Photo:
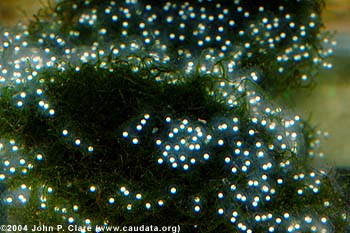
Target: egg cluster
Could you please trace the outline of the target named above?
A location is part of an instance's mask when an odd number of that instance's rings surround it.
[[[157,139],[155,143],[159,148],[161,155],[158,159],[157,163],[162,164],[166,161],[166,162],[170,163],[173,168],[180,166],[185,170],[189,170],[190,166],[195,164],[200,161],[204,161],[210,159],[210,155],[208,152],[204,152],[209,148],[206,148],[212,139],[211,135],[206,133],[206,129],[197,124],[197,126],[190,123],[188,119],[184,119],[181,121],[176,123],[174,122],[170,128],[168,132],[168,138],[164,139]],[[166,117],[166,123],[172,123],[171,117]]]
[[[43,217],[52,211],[66,224],[109,225],[112,220],[105,216],[102,223],[80,200],[73,203],[67,198],[75,189],[84,194],[91,205],[109,213],[155,213],[163,208],[180,208],[190,220],[202,214],[224,220],[231,230],[243,232],[333,232],[336,227],[334,209],[338,202],[328,197],[332,194],[327,170],[307,165],[315,157],[323,157],[320,147],[320,133],[313,135],[299,116],[285,111],[271,100],[265,92],[284,91],[291,86],[309,85],[311,71],[317,67],[332,68],[327,61],[333,42],[321,33],[320,1],[240,1],[161,1],[155,5],[150,1],[127,0],[123,1],[59,0],[52,15],[28,26],[19,24],[15,29],[0,31],[0,98],[7,100],[10,94],[10,103],[0,104],[30,119],[33,113],[55,128],[45,132],[62,144],[48,140],[42,143],[32,140],[30,145],[7,138],[16,138],[19,126],[4,124],[7,131],[1,129],[0,148],[0,182],[8,183],[20,177],[20,182],[2,194],[3,202],[9,206],[23,206],[39,194],[39,202],[33,201]],[[51,75],[50,70],[57,70],[62,74],[80,73],[86,64],[93,65],[96,70],[108,71],[111,75],[118,72],[123,63],[144,80],[150,79],[159,84],[159,88],[176,88],[198,76],[203,80],[210,78],[212,86],[206,88],[205,98],[225,107],[225,111],[205,117],[195,115],[191,109],[183,115],[166,113],[179,109],[166,103],[158,113],[156,106],[147,106],[150,97],[136,101],[145,104],[145,109],[123,113],[130,118],[119,125],[107,125],[111,129],[111,138],[102,143],[100,133],[94,131],[96,138],[83,138],[85,134],[60,115],[63,108],[53,98],[49,87],[59,81],[56,75]],[[134,165],[141,159],[135,156],[130,160],[125,151],[149,156],[146,166],[155,170],[142,172],[135,180],[129,180],[121,175],[110,180],[97,183],[88,171],[85,180],[66,179],[58,182],[62,189],[54,188],[40,177],[40,185],[31,175],[36,166],[45,169],[46,160],[54,155],[42,153],[50,144],[63,146],[65,165],[73,167],[71,171],[79,173],[79,166],[70,163],[77,161],[91,165],[91,174],[103,174],[100,164],[110,155],[131,170],[141,168]],[[110,90],[95,90],[98,94],[94,97],[118,95],[119,102],[110,108],[136,104],[124,98],[125,92],[110,86]],[[115,155],[100,153],[116,142]],[[149,184],[140,184],[138,180],[148,176],[157,179]],[[182,105],[190,106],[191,92]],[[0,119],[13,116],[4,110]],[[139,85],[139,81],[128,77],[126,81]],[[194,228],[206,223],[193,223]],[[170,175],[163,184],[163,175]],[[179,200],[187,204],[177,206]],[[94,122],[89,122],[93,132]]]
[[[35,162],[40,162],[43,158],[43,153],[26,153],[23,147],[17,143],[13,138],[9,141],[4,140],[0,141],[0,157],[1,161],[0,176],[0,181],[5,182],[19,175],[26,177],[29,172],[33,169]],[[10,191],[4,192],[3,197],[4,203],[8,204],[17,205],[22,205],[28,202],[30,197],[31,189],[30,185],[23,180],[22,183],[20,183]]]
[[[5,55],[0,64],[1,72],[0,81],[20,83],[31,80],[33,75],[27,68],[28,61],[34,71],[57,65],[62,69],[67,65],[67,60],[75,64],[101,61],[101,67],[107,65],[106,61],[117,57],[133,59],[133,55],[147,55],[163,63],[169,63],[189,73],[200,71],[204,73],[217,73],[220,67],[234,74],[236,70],[253,67],[265,72],[263,85],[273,85],[278,82],[309,83],[309,71],[306,67],[321,65],[329,69],[331,65],[326,59],[332,52],[332,41],[320,33],[321,25],[318,2],[300,1],[258,4],[236,0],[228,4],[223,1],[200,1],[193,3],[186,1],[168,1],[153,5],[147,2],[131,1],[104,1],[100,4],[95,4],[95,1],[74,1],[58,3],[57,11],[49,19],[45,19],[39,27],[28,28],[22,24],[12,31],[3,30],[0,51]],[[314,47],[314,42],[323,40],[325,46]],[[304,8],[302,15],[297,9]],[[294,77],[294,72],[299,74]]]
[[[4,180],[8,179],[18,173],[25,175],[27,174],[29,170],[33,168],[33,163],[35,160],[40,161],[43,159],[43,155],[41,153],[37,153],[35,157],[33,156],[28,156],[24,151],[23,147],[16,143],[15,139],[11,139],[9,142],[5,141],[0,141],[0,151],[2,166],[0,172],[0,180]]]
[[[166,138],[155,137],[155,143],[158,147],[159,155],[157,163],[161,165],[166,164],[173,169],[187,171],[196,168],[196,163],[205,163],[217,157],[225,169],[224,188],[217,193],[217,214],[225,217],[242,232],[251,232],[258,228],[268,232],[277,232],[281,231],[292,232],[300,231],[305,232],[332,232],[333,228],[328,224],[329,218],[325,215],[320,216],[317,212],[309,208],[297,213],[290,212],[286,209],[266,212],[264,209],[276,202],[280,201],[280,195],[291,195],[298,199],[303,200],[320,193],[323,179],[327,179],[327,171],[310,169],[297,174],[295,168],[300,166],[300,162],[308,158],[316,156],[323,157],[323,153],[316,148],[313,141],[311,150],[305,149],[305,142],[303,136],[303,123],[299,115],[288,116],[282,109],[263,98],[262,94],[247,81],[232,87],[240,93],[244,93],[248,106],[250,116],[248,121],[235,115],[228,117],[217,117],[208,122],[201,120],[194,121],[187,118],[175,120],[169,116],[165,116],[165,133],[158,129],[156,135],[166,135]],[[200,204],[201,197],[197,195],[194,199],[193,210],[196,214],[206,209]],[[244,103],[240,97],[235,103],[239,106]],[[324,200],[323,204],[325,208],[329,207],[329,200]],[[218,151],[218,148],[223,148],[223,152],[218,154],[212,151]],[[293,187],[286,190],[285,186]],[[219,87],[218,93],[223,93]]]

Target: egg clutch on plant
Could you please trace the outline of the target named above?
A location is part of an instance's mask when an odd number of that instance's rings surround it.
[[[323,157],[319,144],[321,135],[297,115],[284,110],[271,96],[283,96],[285,92],[309,85],[320,67],[331,68],[327,58],[332,52],[330,39],[321,30],[322,22],[320,18],[323,1],[221,1],[199,0],[194,2],[184,1],[123,1],[63,0],[39,12],[35,22],[2,31],[0,53],[0,182],[7,188],[1,197],[9,219],[14,215],[22,223],[33,225],[77,224],[85,226],[106,225],[180,225],[183,231],[220,232],[331,232],[345,230],[346,218],[344,202],[327,168],[314,166],[313,159]]]

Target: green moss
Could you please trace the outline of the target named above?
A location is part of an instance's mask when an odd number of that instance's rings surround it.
[[[236,108],[229,108],[208,94],[208,87],[215,87],[216,77],[210,76],[178,77],[178,84],[161,82],[144,70],[134,72],[132,66],[127,63],[117,63],[112,66],[114,72],[91,65],[82,65],[78,73],[73,66],[63,71],[51,69],[42,72],[35,80],[45,92],[45,97],[30,95],[27,100],[29,105],[24,109],[8,108],[5,113],[7,122],[19,121],[15,128],[16,134],[35,166],[26,178],[20,177],[8,180],[8,187],[15,187],[24,181],[35,190],[29,203],[22,207],[10,208],[10,216],[16,215],[19,221],[29,224],[47,223],[45,224],[62,223],[54,209],[58,207],[71,209],[74,204],[79,205],[79,211],[73,215],[92,218],[96,224],[101,224],[105,221],[112,225],[121,224],[126,225],[151,224],[170,225],[176,223],[180,224],[185,232],[193,230],[193,225],[200,225],[201,232],[230,231],[232,226],[226,219],[217,216],[217,193],[222,189],[227,195],[230,191],[226,181],[244,187],[250,178],[249,174],[228,175],[227,167],[223,161],[223,156],[232,152],[232,145],[210,148],[210,152],[213,156],[209,162],[196,164],[195,168],[185,172],[179,169],[171,169],[168,165],[160,166],[155,162],[160,151],[154,144],[156,138],[165,138],[168,126],[163,120],[167,115],[175,119],[201,120],[203,126],[212,128],[216,118],[233,115],[239,117],[242,130],[250,127],[249,109],[244,103],[244,97]],[[311,193],[300,197],[295,193],[298,185],[287,185],[280,188],[278,196],[273,204],[263,205],[264,211],[281,212],[287,209],[292,214],[297,214],[307,206],[322,211],[324,198],[313,199]],[[269,153],[276,164],[290,158],[293,164],[292,170],[276,169],[269,175],[273,179],[283,177],[287,184],[293,183],[292,173],[298,169],[307,173],[312,170],[310,158],[304,160],[292,153],[287,154],[277,149]],[[130,129],[146,112],[152,119],[139,136],[140,144],[136,146],[121,136],[125,129]],[[132,192],[142,192],[144,201],[134,202],[118,193],[117,189],[122,186],[130,187]],[[41,97],[55,109],[55,117],[50,117],[36,106]],[[258,137],[267,144],[273,142],[273,137],[262,127],[257,127]],[[147,212],[144,207],[147,200],[161,200],[167,204],[163,207],[157,207]],[[203,212],[196,214],[191,208],[195,196],[201,196]],[[246,208],[243,203],[235,206],[240,210],[244,219],[254,218],[254,212]],[[44,193],[49,202],[46,210],[40,210],[39,200],[34,196],[40,196],[40,192]],[[329,184],[323,184],[322,191],[324,197],[336,195]],[[249,145],[254,145],[256,139],[248,137],[242,132],[242,140]],[[168,193],[172,184],[179,188],[179,193],[173,197]],[[43,153],[44,161],[34,161],[35,153]],[[118,202],[113,205],[107,204],[110,197],[115,197]],[[98,191],[94,193],[89,191],[90,185],[95,185]],[[126,205],[133,203],[133,211],[126,211]],[[45,194],[48,187],[53,188],[54,194]],[[62,136],[62,129],[67,129],[69,133],[66,137]],[[94,150],[93,154],[87,150],[88,145],[93,145]],[[312,129],[305,128],[305,135],[311,135]],[[81,139],[81,146],[73,144],[76,139]],[[46,187],[46,191],[41,189],[42,184]],[[236,163],[240,164],[241,160],[237,159]]]
[[[26,164],[16,163],[16,174],[7,165],[2,169],[9,175],[4,182],[9,191],[16,191],[21,184],[26,184],[31,195],[25,205],[8,205],[7,210],[11,222],[52,225],[69,223],[68,219],[73,216],[75,224],[84,225],[85,218],[91,219],[93,225],[172,225],[180,224],[183,232],[227,232],[238,231],[237,223],[231,224],[232,211],[238,211],[239,221],[250,226],[257,232],[264,232],[279,217],[284,218],[286,212],[298,220],[304,229],[310,229],[303,219],[307,213],[319,218],[325,214],[331,225],[330,230],[343,231],[347,224],[341,215],[346,212],[342,194],[332,182],[332,176],[313,165],[313,159],[309,152],[313,151],[317,135],[308,122],[294,122],[298,135],[296,140],[286,139],[286,148],[281,147],[284,139],[278,139],[279,134],[287,137],[286,116],[273,102],[277,96],[289,96],[291,91],[301,87],[300,76],[305,73],[311,76],[320,68],[310,58],[299,61],[290,60],[284,63],[284,73],[279,71],[280,63],[275,59],[291,46],[300,45],[288,37],[285,42],[276,40],[275,48],[270,48],[266,41],[256,37],[250,45],[252,50],[237,48],[238,53],[230,54],[215,63],[223,70],[205,74],[200,69],[202,63],[208,62],[202,49],[194,50],[193,57],[199,57],[192,73],[182,71],[178,48],[187,49],[197,46],[195,40],[187,39],[185,44],[169,43],[167,53],[171,58],[169,63],[155,62],[160,57],[147,54],[159,50],[156,45],[143,48],[138,51],[122,51],[120,57],[112,52],[116,44],[129,43],[135,35],[140,37],[139,24],[145,17],[136,11],[134,20],[129,20],[129,37],[120,37],[122,22],[112,23],[110,15],[103,13],[109,1],[61,1],[55,8],[40,11],[36,21],[30,24],[27,37],[35,48],[50,48],[50,55],[59,57],[57,65],[39,70],[32,80],[26,80],[12,86],[10,81],[0,88],[0,133],[6,148],[2,160],[26,158]],[[187,144],[194,139],[188,130],[170,137],[174,125],[182,123],[185,118],[194,129],[198,128],[212,139],[203,139],[202,148],[188,153],[189,157],[196,157],[198,162],[188,165],[191,169],[173,168],[171,160],[161,155],[166,144],[179,143],[183,138]],[[297,25],[307,20],[312,12],[320,14],[323,1],[303,1],[296,7],[293,2],[284,1],[285,5],[294,17]],[[70,60],[65,47],[56,41],[60,36],[75,49],[80,49],[99,54],[98,50],[107,47],[105,56],[99,55],[85,64]],[[236,34],[261,20],[262,15],[258,11],[254,1],[242,3],[252,17],[247,22],[242,14],[233,15],[238,26],[231,31]],[[314,56],[321,47],[319,35],[322,24],[320,20],[303,41]],[[267,1],[264,6],[266,10],[264,14],[280,18],[286,16],[277,1]],[[90,12],[94,8],[99,22],[92,26],[83,25],[77,19],[80,13]],[[229,75],[224,63],[232,60],[237,61],[237,73]],[[238,47],[254,37],[248,33],[236,38]],[[262,73],[256,83],[243,76],[250,75],[250,70]],[[276,233],[285,231],[292,219],[275,228]],[[137,131],[136,127],[147,113],[151,118]],[[261,103],[255,105],[249,98],[258,92]],[[255,216],[264,216],[273,215],[272,220],[259,222]],[[2,60],[11,59],[11,50],[4,50]],[[290,35],[295,32],[283,20],[282,25]],[[233,117],[237,117],[239,128],[236,132],[232,127]],[[226,95],[231,95],[235,104],[227,105]],[[229,123],[230,131],[220,129],[222,123]],[[279,31],[263,31],[263,35],[275,34],[279,36]],[[104,36],[98,30],[105,27],[110,35]],[[194,209],[198,197],[201,210],[197,213]],[[205,2],[204,6],[211,10],[218,6]],[[220,45],[212,40],[207,47],[215,48]],[[252,203],[255,197],[259,198],[259,207],[254,207]],[[238,195],[247,194],[248,201],[239,200]],[[317,192],[312,188],[316,178],[319,182]],[[28,59],[29,65],[27,74],[35,70]],[[209,161],[202,159],[204,153],[210,153]],[[259,182],[258,187],[248,184],[253,180]],[[156,164],[160,157],[165,159],[164,164]],[[226,209],[222,217],[218,212],[219,208]],[[177,25],[170,26],[169,31],[178,30]],[[259,155],[259,142],[265,155]],[[136,193],[142,193],[141,201],[136,199]],[[170,192],[174,186],[177,190],[176,196]],[[230,185],[236,185],[239,189],[236,193]],[[163,142],[161,146],[156,145],[157,138]],[[263,184],[267,187],[269,193],[264,193]],[[151,1],[144,1],[140,6],[147,5]],[[122,187],[128,190],[127,194],[121,191]],[[269,129],[268,123],[277,124]],[[22,92],[26,93],[26,98],[20,96]],[[39,153],[44,159],[36,159]],[[192,24],[188,33],[195,29]],[[220,87],[222,81],[227,89]],[[303,195],[298,194],[299,189],[303,190]],[[165,121],[168,116],[172,122]],[[8,143],[12,138],[17,141]],[[237,10],[230,5],[230,10]],[[265,107],[270,107],[270,114]]]

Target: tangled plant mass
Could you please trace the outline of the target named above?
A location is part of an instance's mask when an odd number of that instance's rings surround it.
[[[297,115],[282,109],[271,96],[283,96],[291,90],[308,86],[321,66],[330,68],[327,58],[333,51],[327,46],[332,43],[321,30],[320,15],[323,1],[219,1],[199,0],[194,2],[178,1],[112,1],[64,0],[39,12],[36,22],[2,31],[0,70],[0,160],[0,182],[7,188],[2,194],[2,204],[10,221],[32,225],[78,224],[86,226],[103,225],[170,225],[179,224],[184,232],[343,232],[347,226],[345,202],[327,168],[315,166],[313,160],[324,156],[319,147],[320,135]]]

